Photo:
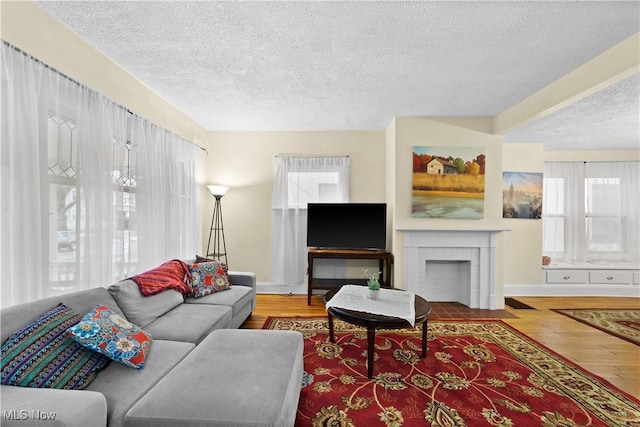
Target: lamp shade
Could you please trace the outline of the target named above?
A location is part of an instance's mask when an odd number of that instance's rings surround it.
[[[222,196],[228,191],[229,187],[225,186],[217,185],[207,185],[208,188],[212,195],[217,196]]]

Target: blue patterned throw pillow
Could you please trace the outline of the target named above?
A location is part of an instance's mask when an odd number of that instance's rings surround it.
[[[39,388],[54,388],[80,390],[86,388],[94,379],[99,371],[110,362],[108,358],[80,345],[68,336],[66,330],[79,322],[80,316],[64,304],[59,304],[13,334],[3,343],[0,351],[1,365],[1,384]]]
[[[112,360],[137,369],[142,368],[151,344],[151,336],[145,331],[130,322],[104,305],[98,305],[95,309],[84,316],[78,324],[69,329],[68,333],[80,344],[99,353],[103,354]]]
[[[188,296],[196,298],[202,297],[212,293],[222,291],[230,288],[231,284],[228,276],[226,264],[218,261],[207,261],[209,262],[196,263],[189,265],[189,269],[192,278],[191,291]]]

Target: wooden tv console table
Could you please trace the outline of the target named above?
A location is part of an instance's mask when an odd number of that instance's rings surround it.
[[[393,261],[393,257],[392,253],[382,250],[339,249],[322,249],[310,248],[308,252],[308,305],[311,305],[311,297],[313,289],[333,289],[342,285],[348,281],[352,283],[366,283],[366,279],[319,278],[313,277],[313,267],[315,259],[323,258],[344,259],[375,259],[379,260],[380,282],[381,286],[391,288]],[[384,273],[384,280],[382,278]]]

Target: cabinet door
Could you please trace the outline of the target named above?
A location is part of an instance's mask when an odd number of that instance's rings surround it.
[[[601,270],[589,271],[589,279],[590,283],[601,283],[624,284],[630,284],[632,280],[632,271],[623,271]]]
[[[588,276],[587,271],[581,270],[554,270],[550,271],[547,271],[547,283],[588,283]]]

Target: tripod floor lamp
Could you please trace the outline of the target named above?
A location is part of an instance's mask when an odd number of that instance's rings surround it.
[[[221,199],[230,187],[215,185],[208,185],[207,187],[215,199],[208,245],[207,248],[207,257],[221,261],[228,265],[225,240],[221,206]]]

